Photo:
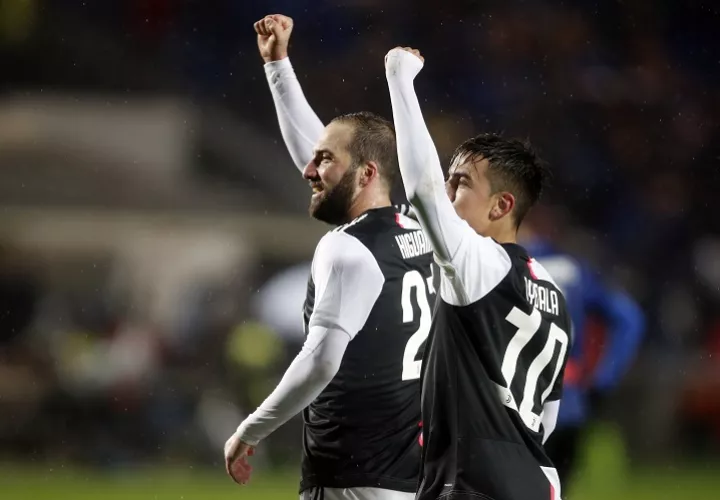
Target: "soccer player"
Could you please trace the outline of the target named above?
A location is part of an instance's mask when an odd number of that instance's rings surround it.
[[[619,383],[635,356],[642,340],[644,325],[644,316],[638,304],[624,291],[606,286],[593,270],[586,264],[566,253],[558,250],[551,242],[532,231],[532,227],[525,227],[521,238],[528,251],[547,269],[567,298],[567,304],[573,325],[573,344],[565,372],[562,402],[555,431],[544,447],[557,469],[561,482],[567,488],[576,468],[587,422],[592,410],[591,395],[605,395]],[[588,358],[586,338],[589,315],[597,317],[603,323],[606,341],[598,359],[592,363]]]
[[[271,395],[240,426],[226,444],[226,468],[237,482],[245,483],[251,474],[247,457],[260,441],[301,410],[304,418],[301,499],[409,500],[414,497],[420,465],[420,377],[421,351],[430,329],[432,295],[431,247],[416,222],[398,213],[390,203],[390,190],[397,171],[397,148],[392,123],[370,113],[358,113],[337,117],[324,127],[305,99],[286,52],[292,26],[292,19],[274,14],[255,24],[259,49],[274,100],[282,134],[293,160],[313,189],[309,214],[336,227],[323,237],[315,250],[304,308],[305,344]]]
[[[555,426],[561,394],[563,370],[569,347],[570,321],[564,297],[547,272],[516,243],[517,230],[529,208],[537,201],[547,173],[544,164],[528,144],[486,133],[463,142],[455,153],[445,182],[438,155],[425,124],[412,82],[425,63],[417,50],[396,48],[386,55],[386,73],[396,129],[400,170],[406,193],[433,248],[434,257],[441,269],[440,289],[422,368],[423,468],[417,499],[559,500],[560,490],[557,472],[543,450],[543,443]]]

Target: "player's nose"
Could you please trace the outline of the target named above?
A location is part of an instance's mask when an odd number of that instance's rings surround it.
[[[318,175],[318,171],[316,166],[314,160],[309,161],[303,169],[303,177],[308,180],[317,179]]]

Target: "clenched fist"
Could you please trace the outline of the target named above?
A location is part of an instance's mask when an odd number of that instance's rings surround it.
[[[236,432],[226,442],[224,448],[226,471],[234,481],[240,484],[246,484],[250,479],[252,468],[248,462],[247,457],[254,455],[254,448],[250,445],[242,441]]]
[[[257,34],[257,41],[260,54],[263,59],[266,63],[280,60],[288,56],[288,46],[289,40],[293,27],[293,21],[290,17],[278,14],[274,14],[266,16],[262,19],[254,24],[254,28]]]
[[[395,78],[407,78],[414,79],[416,75],[420,72],[424,64],[424,59],[418,50],[410,47],[396,47],[389,51],[385,57],[386,75],[388,79]]]

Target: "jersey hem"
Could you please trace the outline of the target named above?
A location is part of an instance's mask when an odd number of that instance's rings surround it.
[[[474,500],[478,499],[485,500],[495,500],[495,498],[485,494],[477,492],[464,491],[458,490],[454,490],[443,494],[437,497],[437,500]]]
[[[367,476],[369,475],[355,476],[348,475],[328,480],[320,480],[317,478],[306,478],[302,480],[300,484],[299,493],[312,488],[358,488],[365,487],[385,489],[399,492],[414,493],[417,491],[417,481],[413,480],[406,480],[391,478],[380,476]]]

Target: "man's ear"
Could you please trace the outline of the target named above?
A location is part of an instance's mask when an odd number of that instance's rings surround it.
[[[502,192],[496,194],[494,198],[495,200],[490,213],[490,220],[494,221],[502,218],[510,214],[515,205],[516,201],[514,195],[508,192]]]
[[[360,174],[359,183],[361,187],[365,187],[375,178],[379,175],[379,171],[377,163],[373,161],[364,163],[360,170]]]

